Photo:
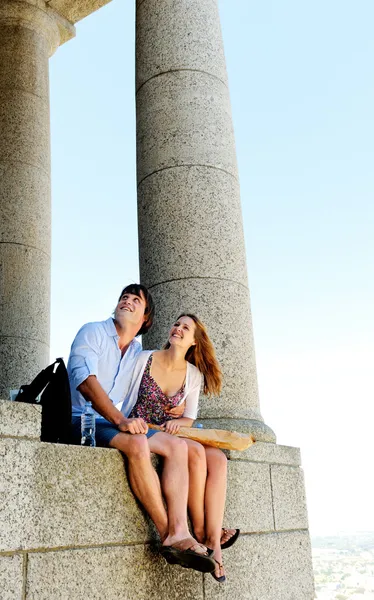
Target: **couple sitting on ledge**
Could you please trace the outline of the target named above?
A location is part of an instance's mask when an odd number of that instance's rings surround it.
[[[96,441],[98,446],[117,448],[127,456],[130,487],[155,524],[161,539],[160,553],[170,563],[204,572],[210,572],[218,582],[226,581],[222,560],[222,549],[231,546],[238,538],[239,530],[222,528],[226,491],[227,459],[221,450],[203,446],[197,442],[175,436],[181,426],[191,427],[197,414],[201,382],[205,394],[219,394],[221,387],[221,373],[212,344],[202,323],[195,315],[181,314],[171,327],[168,341],[162,350],[141,352],[141,345],[134,337],[146,333],[152,325],[154,314],[154,304],[150,293],[143,285],[133,284],[123,289],[114,312],[114,317],[102,322],[88,323],[81,328],[72,345],[68,366],[73,408],[73,432],[76,442],[80,441],[80,416],[89,400],[96,412]],[[164,458],[161,483],[152,465],[150,457],[151,451]],[[191,518],[193,535],[189,532],[187,520],[187,506]],[[161,425],[162,431],[149,429],[148,424]]]

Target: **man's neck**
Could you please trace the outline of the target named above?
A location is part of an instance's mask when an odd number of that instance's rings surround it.
[[[113,319],[114,324],[118,335],[119,336],[118,345],[122,355],[123,356],[131,343],[135,337],[137,332],[135,327],[131,326],[131,324],[126,323],[122,325],[115,319]]]

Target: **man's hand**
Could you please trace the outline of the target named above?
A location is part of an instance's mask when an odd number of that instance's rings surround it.
[[[169,416],[175,418],[173,419],[177,419],[183,416],[185,409],[186,405],[185,400],[183,403],[175,407],[171,408],[165,410],[165,413]]]
[[[161,427],[165,432],[174,435],[179,432],[180,428],[180,423],[179,425],[178,420],[169,420],[164,423]]]
[[[118,429],[123,432],[127,432],[131,434],[146,434],[148,431],[148,426],[146,422],[141,418],[131,418],[127,419],[119,425],[118,424]]]

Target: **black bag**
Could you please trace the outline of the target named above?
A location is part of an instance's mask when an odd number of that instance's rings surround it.
[[[34,379],[31,384],[22,386],[15,400],[21,402],[41,404],[42,408],[41,433],[41,441],[57,443],[70,443],[70,436],[72,412],[71,397],[69,381],[66,367],[62,358],[58,358],[55,362],[40,372]],[[41,393],[40,401],[36,399]]]

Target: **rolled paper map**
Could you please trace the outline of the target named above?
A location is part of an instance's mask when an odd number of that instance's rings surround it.
[[[250,447],[256,440],[249,434],[243,434],[232,431],[213,429],[201,429],[186,427],[180,427],[180,430],[174,435],[200,442],[201,444],[218,448],[230,450],[243,451]],[[148,423],[148,428],[155,430],[163,431],[162,427]]]

